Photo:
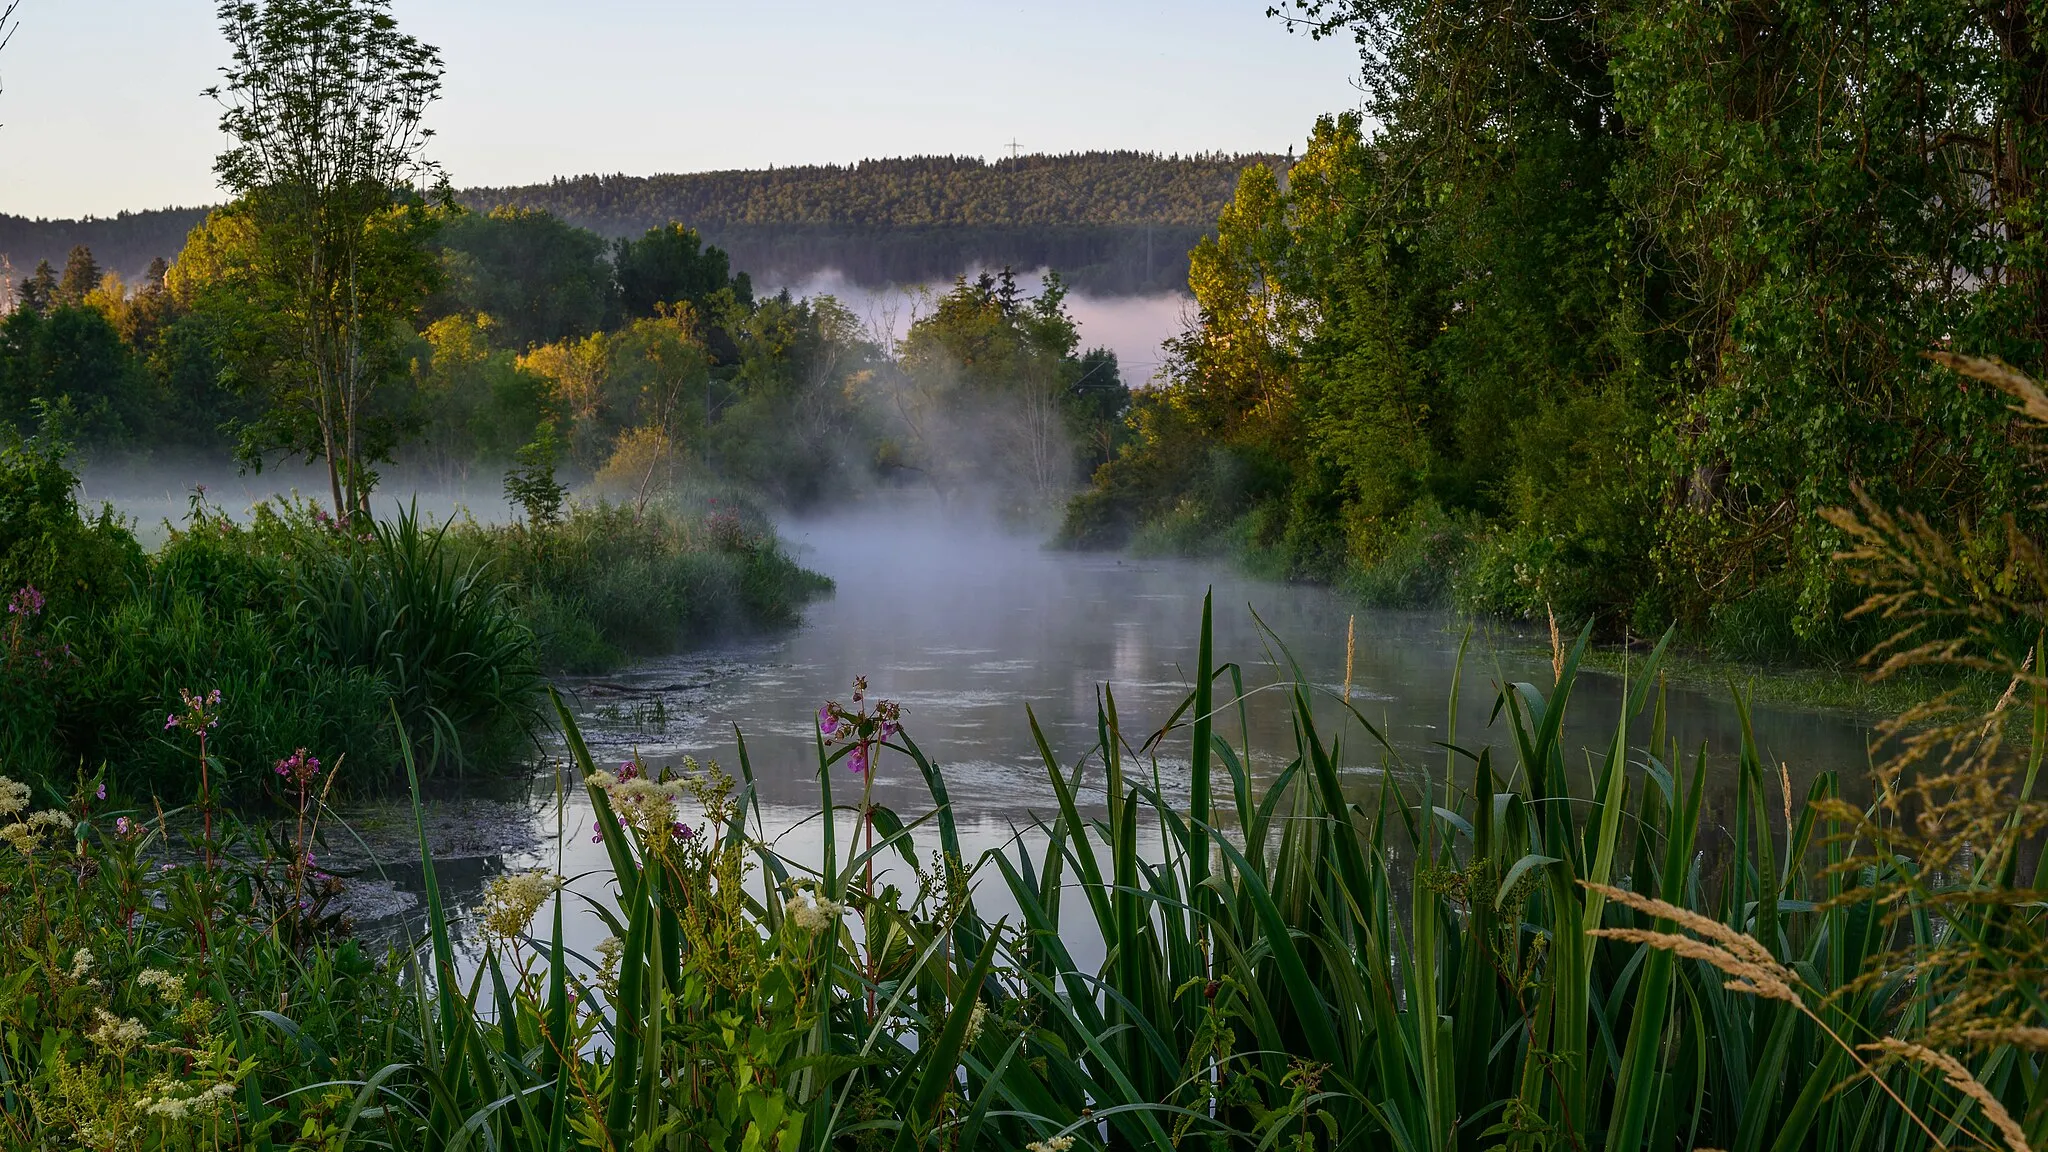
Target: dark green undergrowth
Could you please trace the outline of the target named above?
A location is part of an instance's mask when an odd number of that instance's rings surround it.
[[[1602,607],[1611,591],[1597,586],[1601,565],[1556,541],[1489,527],[1475,518],[1422,504],[1385,536],[1370,562],[1340,548],[1322,548],[1277,501],[1259,502],[1236,514],[1218,514],[1202,501],[1189,500],[1125,533],[1088,536],[1071,510],[1062,542],[1096,547],[1122,540],[1138,555],[1221,559],[1258,578],[1329,583],[1365,608],[1434,609],[1546,629],[1552,618],[1567,632],[1592,624],[1597,665],[1622,665],[1627,640],[1658,635],[1673,624],[1666,606],[1654,597],[1641,597],[1631,612]],[[1951,671],[1908,678],[1895,687],[1868,685],[1859,657],[1889,635],[1880,620],[1846,619],[1861,597],[1845,583],[1826,613],[1801,608],[1799,582],[1790,575],[1724,594],[1703,617],[1678,624],[1673,669],[1719,688],[1732,681],[1760,685],[1766,699],[1825,706],[1897,711],[1933,692],[1975,685],[1968,676]]]
[[[764,522],[733,513],[695,517],[599,504],[575,509],[561,523],[542,528],[425,524],[415,515],[349,528],[308,503],[261,504],[243,523],[196,495],[189,514],[152,555],[108,509],[82,517],[61,443],[27,439],[0,448],[0,594],[12,598],[0,630],[0,766],[22,779],[50,781],[114,764],[113,786],[124,796],[194,800],[203,775],[216,800],[234,804],[258,795],[279,756],[304,747],[341,766],[336,787],[343,792],[384,792],[398,783],[400,733],[411,742],[428,779],[497,777],[526,772],[533,761],[543,669],[591,670],[736,630],[788,625],[829,582],[793,563]],[[189,693],[203,698],[221,698],[205,743],[205,774],[196,732],[170,723]]]
[[[637,509],[627,505],[598,502],[573,506],[559,524],[537,529],[527,524],[485,527],[468,521],[454,530],[451,546],[510,585],[515,605],[535,636],[542,665],[553,671],[588,672],[610,669],[629,657],[652,655],[732,633],[788,626],[798,622],[804,604],[833,588],[830,580],[795,563],[761,515],[729,501],[724,510],[693,515],[676,504]]]

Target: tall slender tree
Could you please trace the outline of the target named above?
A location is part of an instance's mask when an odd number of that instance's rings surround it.
[[[398,30],[387,0],[222,0],[217,13],[233,54],[222,83],[207,91],[224,107],[220,125],[232,144],[216,161],[216,174],[254,227],[249,270],[266,284],[285,319],[294,355],[278,360],[273,385],[300,418],[271,423],[272,445],[326,460],[336,512],[344,516],[365,509],[371,484],[366,437],[382,372],[375,345],[422,301],[433,271],[416,234],[425,192],[445,193],[445,180],[423,152],[433,133],[422,125],[425,111],[440,93],[442,66],[438,50]]]

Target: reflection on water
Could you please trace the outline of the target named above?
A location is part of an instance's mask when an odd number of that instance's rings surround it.
[[[846,700],[852,677],[867,675],[872,695],[901,702],[906,731],[944,771],[969,859],[1005,845],[1053,804],[1025,711],[1035,715],[1053,752],[1068,766],[1095,745],[1098,692],[1111,693],[1127,740],[1136,746],[1180,704],[1193,682],[1203,592],[1214,587],[1217,660],[1238,662],[1249,700],[1219,719],[1219,732],[1251,750],[1255,773],[1270,777],[1292,753],[1288,664],[1321,690],[1315,716],[1325,737],[1341,736],[1352,794],[1366,800],[1391,776],[1411,788],[1445,763],[1445,741],[1473,752],[1490,745],[1502,766],[1513,764],[1506,716],[1489,721],[1497,682],[1547,679],[1549,668],[1524,637],[1481,624],[1469,642],[1455,734],[1447,713],[1464,625],[1438,613],[1358,612],[1351,702],[1393,745],[1389,758],[1342,709],[1347,622],[1354,610],[1328,588],[1255,582],[1216,565],[1053,552],[986,528],[877,517],[785,525],[804,562],[837,580],[837,595],[808,609],[804,625],[792,632],[647,662],[620,673],[562,684],[601,767],[638,755],[654,766],[715,759],[737,775],[737,731],[743,733],[760,797],[762,830],[792,860],[817,862],[823,853],[814,715],[826,699]],[[1759,706],[1752,720],[1766,763],[1788,762],[1797,788],[1828,768],[1854,782],[1864,770],[1867,724],[1849,716]],[[553,774],[535,784],[536,837],[504,854],[507,867],[558,866],[581,893],[603,901],[610,879],[581,789],[569,788],[559,862],[554,833]],[[1715,821],[1731,797],[1739,721],[1727,697],[1672,690],[1668,729],[1688,756],[1704,742],[1712,750],[1707,818]],[[1604,747],[1620,707],[1621,677],[1585,674],[1573,700],[1568,749]],[[902,756],[883,758],[874,797],[910,819],[930,807],[920,776]],[[1185,797],[1185,731],[1162,744],[1159,781],[1168,798]],[[571,926],[572,945],[586,950],[606,933],[593,914]],[[858,777],[835,770],[835,801],[856,801]],[[1009,910],[997,884],[980,885],[991,917]],[[929,829],[913,835],[916,858],[929,859],[938,837]],[[843,852],[852,817],[839,817]]]
[[[1051,802],[1029,727],[1028,705],[1055,753],[1067,764],[1095,745],[1098,691],[1111,693],[1127,739],[1136,744],[1170,716],[1192,686],[1203,592],[1214,587],[1217,660],[1238,662],[1249,694],[1243,732],[1234,709],[1219,719],[1219,731],[1251,747],[1258,771],[1270,775],[1292,752],[1288,664],[1321,691],[1316,715],[1326,735],[1342,735],[1360,793],[1376,788],[1383,757],[1364,730],[1341,709],[1349,606],[1329,588],[1256,582],[1210,564],[1056,552],[988,529],[875,519],[788,525],[806,563],[838,581],[837,596],[810,609],[804,626],[788,634],[647,662],[626,673],[568,683],[593,752],[613,761],[638,753],[654,764],[673,764],[686,755],[733,765],[742,731],[764,803],[814,807],[818,800],[813,724],[820,703],[845,696],[854,675],[867,675],[872,694],[901,702],[907,732],[944,771],[961,819],[1016,819]],[[1497,682],[1547,679],[1548,666],[1523,637],[1481,624],[1466,654],[1456,737],[1446,734],[1463,624],[1437,613],[1358,611],[1351,702],[1394,746],[1398,776],[1443,764],[1443,741],[1504,756],[1511,742],[1505,716],[1488,724]],[[1860,773],[1868,726],[1845,715],[1759,707],[1752,719],[1766,762],[1788,761],[1797,784],[1824,768]],[[1731,756],[1740,736],[1736,712],[1727,698],[1674,689],[1669,700],[1669,732],[1688,754],[1700,745]],[[1620,708],[1621,676],[1582,675],[1573,704],[1572,747],[1604,745]],[[885,764],[876,791],[882,801],[915,809],[926,797],[915,770]],[[1168,790],[1184,783],[1185,738],[1168,741],[1160,761]]]

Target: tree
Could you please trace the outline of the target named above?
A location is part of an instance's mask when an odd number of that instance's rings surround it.
[[[23,308],[0,320],[0,422],[24,434],[38,425],[40,409],[54,404],[65,408],[78,439],[95,446],[131,439],[151,424],[148,375],[113,323],[97,309],[79,306],[59,306],[45,313]]]
[[[596,234],[567,224],[545,212],[501,207],[487,214],[465,213],[450,220],[441,233],[448,276],[442,295],[446,311],[486,314],[494,320],[493,339],[514,352],[587,335],[602,328],[611,305],[612,279],[605,242]]]
[[[224,107],[220,126],[233,143],[216,161],[216,173],[251,226],[242,269],[263,285],[285,320],[295,354],[275,359],[272,380],[286,418],[264,425],[257,434],[279,447],[325,460],[338,516],[364,511],[374,476],[367,470],[378,388],[397,372],[381,348],[399,322],[418,310],[435,272],[423,246],[435,223],[415,186],[433,182],[445,200],[445,185],[423,151],[432,134],[422,125],[423,112],[439,95],[442,69],[437,50],[398,30],[387,0],[223,0],[217,12],[233,55],[222,84],[208,91]]]
[[[34,274],[22,287],[20,294],[20,309],[44,313],[54,306],[57,293],[57,274],[46,259],[39,262]]]
[[[732,274],[727,254],[718,247],[705,245],[702,236],[694,229],[674,223],[650,230],[638,240],[618,240],[614,260],[621,309],[626,320],[657,316],[665,306],[687,303],[703,314],[714,294],[728,287],[742,303],[752,300],[751,283],[745,273]]]
[[[56,302],[65,305],[79,305],[84,303],[87,296],[100,287],[102,271],[90,248],[84,245],[77,245],[70,249],[63,274],[56,291]]]

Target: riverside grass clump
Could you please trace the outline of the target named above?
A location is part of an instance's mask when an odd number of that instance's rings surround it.
[[[1254,777],[1251,747],[1226,737],[1267,694],[1212,658],[1206,617],[1194,689],[1158,732],[1133,741],[1105,691],[1092,749],[1063,764],[1031,724],[1052,802],[1009,846],[965,856],[942,772],[907,733],[915,715],[875,699],[821,709],[816,759],[823,851],[818,860],[785,856],[766,840],[744,741],[733,777],[711,764],[653,776],[638,760],[600,771],[557,701],[574,775],[586,786],[613,875],[609,900],[589,904],[612,935],[588,956],[571,949],[564,922],[579,899],[545,870],[498,881],[467,947],[423,849],[426,935],[359,978],[359,1015],[333,1017],[334,998],[230,999],[204,918],[125,944],[129,908],[157,927],[192,902],[134,893],[128,845],[80,791],[1,872],[11,910],[48,892],[92,910],[69,921],[10,914],[6,981],[67,994],[13,998],[4,1078],[11,1141],[30,1148],[84,1142],[77,1113],[39,1101],[221,1092],[203,1127],[140,1124],[93,1147],[645,1149],[1904,1149],[2048,1147],[2044,936],[2035,785],[2048,738],[2048,688],[2007,698],[2035,716],[2027,748],[1999,758],[1972,743],[1972,787],[1998,786],[2002,814],[1959,833],[1970,845],[1929,868],[1918,811],[1849,805],[1826,774],[1802,796],[1743,739],[1725,825],[1702,820],[1709,760],[1669,744],[1656,671],[1662,648],[1627,685],[1622,718],[1581,763],[1563,735],[1586,641],[1557,655],[1547,682],[1501,684],[1488,710],[1509,752],[1447,750],[1442,763],[1407,763],[1355,712],[1366,755],[1326,733],[1307,682],[1276,683],[1294,720],[1292,757]],[[213,1048],[181,1039],[127,973],[149,963],[211,998]],[[244,914],[244,924],[302,982],[343,946]],[[930,808],[901,813],[873,802],[873,773],[921,778]],[[29,867],[85,878],[83,886],[19,883]],[[159,1070],[180,1050],[220,1053],[177,1074]],[[1368,800],[1353,791],[1360,767],[1384,772]],[[89,939],[95,966],[77,981],[67,973]],[[1080,963],[1075,943],[1093,934],[1105,959]],[[391,1021],[372,1041],[332,1031]]]
[[[680,496],[634,504],[594,500],[568,504],[559,514],[504,526],[458,525],[450,544],[510,586],[521,617],[534,632],[543,666],[554,671],[591,672],[608,670],[630,657],[661,654],[726,633],[794,625],[804,605],[832,588],[832,581],[797,564],[782,546],[766,517],[731,495],[689,502]]]
[[[449,776],[494,773],[530,759],[542,681],[533,641],[504,588],[484,567],[451,554],[446,533],[406,512],[393,521],[344,526],[310,504],[259,504],[244,524],[198,495],[185,520],[154,555],[132,549],[123,568],[98,587],[10,617],[9,645],[0,654],[0,768],[24,779],[61,782],[104,764],[119,767],[110,779],[125,798],[193,799],[200,780],[189,736],[166,723],[188,693],[220,694],[219,723],[210,734],[211,795],[228,803],[254,795],[277,749],[318,748],[351,763],[350,787],[367,792],[397,781],[399,732],[417,744],[428,772]],[[20,599],[36,586],[10,569]]]
[[[484,527],[468,520],[432,526],[408,509],[389,520],[341,522],[314,504],[293,500],[265,502],[236,518],[195,491],[189,513],[149,555],[110,508],[82,515],[62,438],[48,433],[0,447],[0,748],[0,770],[35,781],[68,781],[82,768],[119,765],[111,780],[123,797],[195,800],[207,764],[210,800],[231,804],[256,795],[277,749],[315,748],[351,765],[343,786],[355,792],[389,791],[401,785],[399,742],[409,740],[429,777],[504,776],[526,770],[535,754],[544,670],[601,670],[632,654],[664,651],[726,631],[787,625],[830,582],[794,564],[762,518],[734,501],[692,516],[679,508],[579,504],[543,523]],[[220,724],[209,735],[209,761],[195,760],[188,738],[163,723],[190,693],[221,695]]]

